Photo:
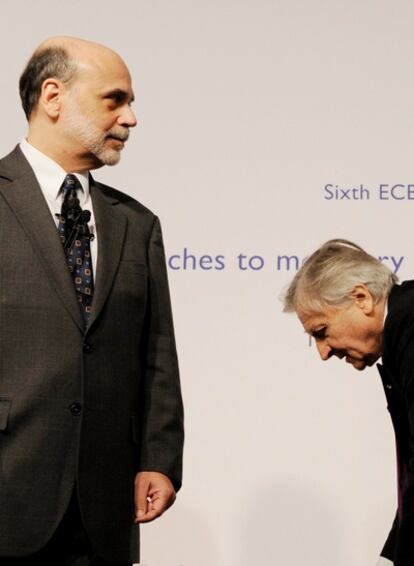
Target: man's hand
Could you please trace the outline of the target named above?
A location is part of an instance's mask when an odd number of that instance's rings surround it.
[[[159,516],[173,504],[176,498],[176,493],[170,479],[164,474],[157,472],[144,471],[138,473],[135,478],[135,523],[143,523],[151,521]]]

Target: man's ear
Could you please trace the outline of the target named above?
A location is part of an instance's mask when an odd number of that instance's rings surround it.
[[[371,293],[365,284],[357,284],[353,289],[351,295],[357,307],[358,307],[368,316],[373,313],[375,305],[374,299]]]
[[[41,93],[39,103],[43,108],[45,112],[51,119],[56,120],[59,116],[61,105],[61,101],[63,86],[61,82],[57,79],[51,78],[47,78],[43,83],[41,89]]]

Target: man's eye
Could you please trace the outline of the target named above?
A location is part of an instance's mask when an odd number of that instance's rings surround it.
[[[123,103],[125,97],[124,96],[122,93],[112,93],[105,97],[108,100],[113,104],[115,105],[119,105]]]
[[[326,337],[326,328],[322,328],[313,332],[312,335],[315,339],[319,340],[327,338]]]

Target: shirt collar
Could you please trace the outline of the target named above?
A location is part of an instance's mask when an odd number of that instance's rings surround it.
[[[60,197],[59,192],[67,172],[57,163],[52,159],[40,151],[32,145],[24,138],[20,143],[20,148],[33,170],[41,188],[47,198],[54,201]],[[78,195],[81,207],[89,200],[89,171],[79,173],[73,173],[78,179],[82,188],[82,193]]]

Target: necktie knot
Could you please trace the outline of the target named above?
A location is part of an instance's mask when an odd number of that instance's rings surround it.
[[[66,193],[68,191],[72,189],[76,190],[81,187],[80,183],[77,177],[73,174],[67,174],[62,184],[62,191]]]
[[[80,183],[76,176],[72,174],[67,174],[63,182],[61,189],[63,192],[63,196],[62,213],[66,219],[70,222],[75,222],[81,212],[80,204],[77,192],[81,187]]]

